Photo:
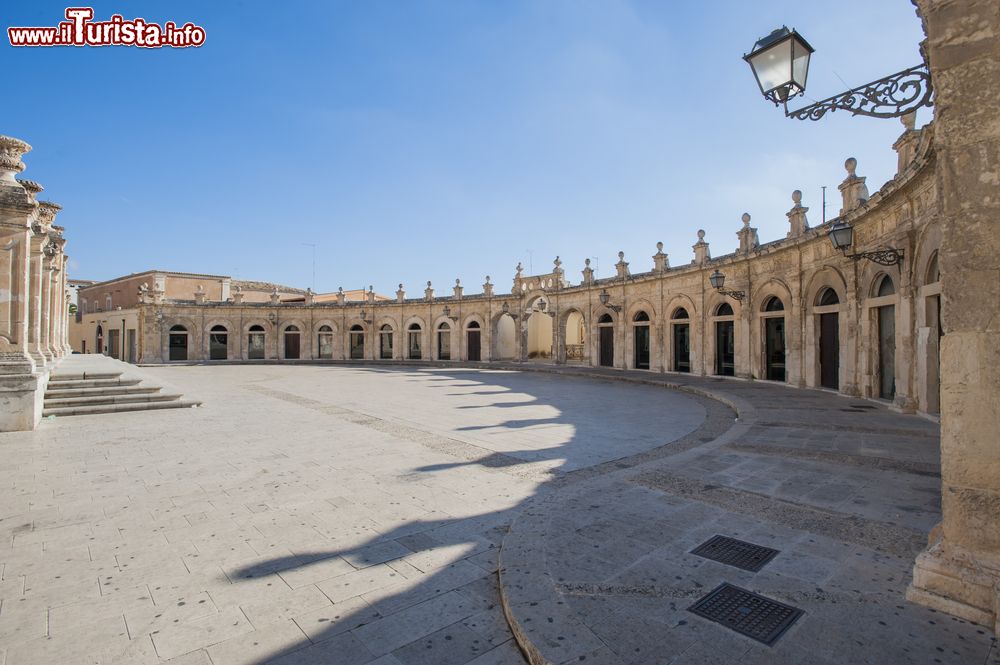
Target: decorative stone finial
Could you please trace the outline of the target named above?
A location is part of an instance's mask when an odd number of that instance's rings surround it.
[[[488,274],[485,279],[485,283],[483,285],[484,295],[487,297],[492,297],[494,292],[494,286],[491,282],[491,278]]]
[[[853,157],[849,157],[845,162],[844,166],[848,173],[848,177],[856,177],[857,159]]]
[[[398,284],[398,289],[401,290],[403,289],[403,284],[401,283]]]
[[[802,192],[796,189],[792,193],[791,197],[795,207],[801,206]]]
[[[695,255],[693,263],[701,265],[707,262],[710,257],[709,248],[709,243],[705,242],[705,232],[702,228],[697,231],[697,242],[692,247]]]
[[[794,238],[799,236],[805,232],[809,227],[806,216],[809,208],[801,205],[802,193],[800,190],[794,190],[792,194],[793,208],[785,215],[789,218],[790,229],[787,235],[788,238]]]
[[[460,278],[456,278],[455,283],[456,286],[460,286],[461,285],[460,280]]]
[[[426,284],[429,289],[432,285],[431,280],[428,280]]]
[[[491,282],[491,278],[488,274],[485,279],[485,283],[488,284],[492,283]]]
[[[399,303],[403,303],[405,299],[405,291],[402,283],[400,283],[396,292],[397,300]]]
[[[705,231],[701,229],[700,228],[697,232],[698,243],[699,242],[704,242],[705,235]]]
[[[619,251],[618,254],[619,261],[624,260],[624,253],[623,251]]]
[[[741,217],[744,227],[749,227],[749,226],[751,219],[751,215],[748,213],[744,212]]]
[[[591,259],[590,258],[586,258],[585,261],[585,265],[588,269],[589,268],[591,263]]]
[[[669,266],[668,255],[662,251],[664,246],[662,242],[656,242],[657,252],[653,255],[654,263],[654,270],[658,272],[662,272]]]
[[[865,181],[867,178],[856,176],[857,162],[856,158],[850,157],[845,162],[845,168],[848,173],[847,177],[838,187],[842,194],[843,206],[840,213],[842,215],[855,209],[866,202],[870,196]]]
[[[562,263],[559,256],[557,254],[557,256],[553,262],[556,270],[557,272],[560,267]]]
[[[740,252],[745,255],[756,249],[759,244],[757,233],[757,229],[750,227],[751,215],[745,212],[740,216],[744,226],[737,232],[740,245]]]
[[[617,275],[619,279],[623,279],[627,278],[630,274],[628,267],[629,263],[624,260],[624,252],[619,250],[618,255],[619,260],[616,264]]]
[[[519,277],[523,271],[523,266],[521,262],[519,261],[516,267],[516,272]]]
[[[916,117],[916,111],[912,111],[907,113],[900,117],[901,124],[903,125],[906,131],[914,131],[915,127]]]
[[[31,150],[31,146],[25,142],[12,137],[0,135],[0,183],[9,186],[20,186],[15,179],[15,174],[25,171],[25,164],[20,160],[22,156]]]
[[[658,252],[662,252],[664,245],[662,241],[656,243],[657,250]]]

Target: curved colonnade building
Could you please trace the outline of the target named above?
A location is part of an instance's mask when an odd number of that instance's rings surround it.
[[[847,160],[848,175],[840,186],[844,206],[838,218],[811,228],[799,192],[794,192],[787,238],[760,244],[748,214],[743,216],[738,252],[713,258],[700,230],[690,263],[671,266],[659,243],[649,271],[634,273],[620,253],[614,278],[595,279],[588,260],[578,284],[570,284],[558,257],[550,273],[528,276],[518,267],[510,293],[497,293],[488,277],[481,293],[469,296],[457,282],[450,296],[437,297],[429,283],[421,298],[407,298],[401,284],[395,300],[377,300],[373,292],[359,302],[342,297],[321,303],[309,292],[300,302],[282,302],[276,294],[267,302],[247,302],[239,291],[224,301],[213,301],[200,292],[191,300],[172,299],[148,285],[139,293],[140,362],[203,361],[435,361],[446,362],[509,361],[571,363],[662,372],[683,372],[778,381],[801,387],[824,387],[850,395],[889,400],[905,411],[938,412],[940,309],[937,252],[941,240],[933,164],[933,125],[915,130],[910,119],[896,145],[900,167],[897,176],[871,197],[853,159]],[[836,222],[845,222],[853,228],[853,244],[846,252],[835,249],[827,233]],[[903,259],[894,266],[852,256],[861,251],[898,249]],[[724,276],[724,290],[713,288],[711,277],[718,271]]]

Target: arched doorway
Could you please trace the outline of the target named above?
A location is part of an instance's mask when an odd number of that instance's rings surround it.
[[[529,309],[530,313],[527,322],[527,358],[534,360],[546,360],[552,358],[553,317],[545,310],[549,309],[547,300],[538,297]]]
[[[349,354],[351,359],[364,359],[364,330],[361,325],[356,324],[351,327],[349,334]]]
[[[103,353],[104,346],[103,345],[103,327],[99,324],[96,329],[96,338],[95,343],[96,353],[101,354]]]
[[[333,359],[333,343],[334,337],[332,328],[328,325],[322,325],[318,330],[317,339],[318,357],[321,359]]]
[[[581,312],[577,310],[573,310],[566,316],[565,328],[566,362],[583,362],[586,358],[586,334],[584,318]]]
[[[610,314],[605,313],[598,318],[599,340],[599,363],[601,366],[614,367],[614,322]]]
[[[380,359],[393,359],[393,327],[389,324],[383,324],[379,331],[379,355]]]
[[[839,308],[840,299],[834,288],[826,287],[818,295],[816,306],[819,319],[819,338],[818,343],[820,372],[820,383],[822,387],[839,390],[840,347],[839,338],[839,312],[835,308]]]
[[[408,326],[407,336],[408,340],[407,347],[407,358],[413,360],[420,360],[422,357],[421,342],[422,329],[419,323],[413,323]]]
[[[679,307],[671,314],[671,326],[673,338],[672,344],[673,358],[673,371],[680,372],[691,372],[690,347],[690,317],[685,307]]]
[[[876,307],[877,329],[878,371],[878,394],[881,399],[892,400],[895,395],[895,308],[894,304],[886,304]],[[884,275],[878,283],[876,297],[881,298],[895,295],[896,291],[890,275]]]
[[[288,325],[284,330],[284,359],[300,359],[300,329],[295,325]]]
[[[735,376],[735,335],[734,312],[730,303],[722,303],[715,309],[715,374],[722,376]]]
[[[515,358],[516,354],[516,343],[517,327],[514,318],[507,313],[503,313],[496,319],[494,339],[494,352],[493,357],[499,360],[511,360]]]
[[[479,322],[475,321],[471,321],[467,324],[466,331],[466,341],[467,357],[469,361],[481,361],[481,328]]]
[[[761,316],[763,320],[764,346],[764,375],[767,380],[786,381],[786,348],[784,306],[782,300],[776,296],[771,296],[765,300]]]
[[[228,357],[228,331],[226,327],[222,325],[215,325],[210,329],[209,342],[209,360],[226,360]]]
[[[446,322],[442,322],[438,324],[436,336],[437,338],[437,360],[451,360],[451,326]]]
[[[249,329],[247,352],[248,359],[265,359],[265,348],[266,334],[264,328],[260,325],[252,325]]]
[[[185,326],[177,324],[171,327],[168,338],[169,360],[174,361],[183,361],[188,359],[188,332]]]
[[[634,365],[635,369],[650,369],[650,319],[648,314],[644,311],[639,311],[633,317],[634,359]]]

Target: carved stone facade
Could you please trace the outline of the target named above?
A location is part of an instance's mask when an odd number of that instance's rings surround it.
[[[32,149],[26,142],[0,135],[0,431],[27,430],[34,428],[41,417],[43,393],[51,367],[70,351],[67,339],[68,309],[63,228],[54,224],[60,205],[36,199],[43,189],[37,182],[15,178],[25,167],[20,158]]]

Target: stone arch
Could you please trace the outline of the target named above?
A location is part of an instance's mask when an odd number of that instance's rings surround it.
[[[240,346],[238,325],[234,324],[230,319],[222,317],[216,317],[207,320],[204,324],[203,329],[203,341],[204,347],[201,352],[205,358],[211,359],[212,351],[213,334],[218,334],[218,331],[212,331],[217,326],[223,326],[225,329],[226,341],[226,360],[230,360],[238,357]]]
[[[339,328],[334,320],[327,318],[323,318],[314,322],[312,332],[312,337],[315,343],[313,347],[314,350],[313,357],[319,359],[333,359],[337,357],[336,343]],[[323,330],[326,328],[330,330]]]
[[[942,238],[942,229],[939,223],[933,222],[923,228],[918,238],[912,263],[913,267],[912,283],[920,287],[934,282],[928,281],[928,269],[932,262],[936,262],[938,252],[941,246]]]
[[[793,308],[797,303],[793,302],[791,290],[783,280],[776,278],[772,278],[754,289],[754,298],[751,311],[758,313],[762,311],[765,304],[772,296],[776,296],[781,300],[786,312],[791,312]]]
[[[552,315],[553,311],[552,299],[544,292],[535,290],[528,293],[524,300],[524,317],[522,321],[521,331],[524,357],[529,360],[548,361],[552,359],[556,351],[554,338],[555,328]],[[544,310],[537,304],[541,301],[545,303]]]
[[[161,348],[162,357],[166,360],[170,359],[169,337],[171,329],[175,326],[182,326],[186,329],[187,337],[187,356],[186,360],[191,361],[205,359],[201,352],[204,336],[202,333],[201,326],[197,325],[192,318],[185,316],[164,316],[161,326],[162,331]]]
[[[492,359],[499,360],[515,360],[518,355],[519,326],[514,316],[508,312],[500,311],[493,316],[490,327],[491,342],[490,346]]]
[[[912,282],[915,286],[913,307],[915,315],[915,355],[914,372],[917,409],[926,413],[936,414],[940,412],[940,378],[941,372],[940,353],[943,330],[941,311],[942,300],[940,268],[938,264],[938,255],[942,241],[942,227],[936,221],[925,226],[918,238],[914,254]]]
[[[302,319],[296,318],[289,318],[278,322],[279,327],[277,345],[277,357],[282,360],[289,359],[311,358],[311,341],[312,335],[309,334],[310,327],[306,325]],[[289,342],[285,339],[290,335],[298,335],[298,358],[287,358],[286,354],[289,350]]]
[[[752,376],[774,381],[795,382],[798,374],[796,370],[800,346],[795,323],[798,303],[794,302],[790,288],[782,279],[772,278],[755,290],[751,313],[752,318],[750,330],[750,367]]]
[[[404,321],[400,331],[404,358],[410,360],[426,360],[430,358],[429,354],[431,334],[428,323],[420,316],[412,315]]]
[[[588,318],[583,310],[574,306],[569,306],[559,313],[557,337],[560,341],[560,348],[558,352],[558,362],[584,362],[588,356]]]
[[[810,307],[818,305],[819,296],[825,288],[830,288],[835,291],[841,304],[846,304],[848,300],[848,292],[847,281],[843,273],[837,268],[833,266],[825,266],[812,273],[806,281],[806,287],[804,293],[804,303]]]
[[[850,334],[854,314],[849,305],[851,295],[847,279],[842,271],[834,266],[826,265],[812,272],[806,280],[803,295],[803,329],[802,362],[805,386],[822,387],[839,391],[852,390],[850,380],[854,364],[855,336]],[[833,292],[838,302],[833,304],[824,304],[823,297],[828,292]]]
[[[428,349],[428,357],[433,360],[455,360],[459,358],[458,351],[455,347],[460,341],[460,330],[456,321],[442,314],[436,317],[433,322],[432,328],[428,333],[431,343]]]
[[[489,359],[483,352],[488,348],[489,333],[485,317],[478,313],[473,313],[466,316],[462,321],[460,327],[456,326],[456,333],[459,339],[459,359],[466,361]],[[478,330],[478,358],[473,358],[470,348],[470,341],[477,338],[470,336],[470,331]]]
[[[662,337],[663,341],[662,348],[663,368],[667,371],[672,371],[685,373],[704,372],[702,361],[703,356],[701,335],[702,325],[699,308],[691,297],[686,294],[680,293],[674,295],[667,301],[663,310],[665,325]],[[687,314],[687,318],[676,318],[681,308]]]

